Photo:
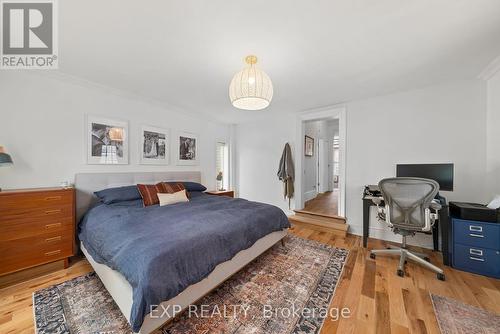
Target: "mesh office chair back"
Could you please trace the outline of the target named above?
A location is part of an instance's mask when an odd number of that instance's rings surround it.
[[[404,232],[422,231],[426,224],[426,218],[425,211],[437,194],[439,190],[439,184],[434,180],[419,178],[399,177],[397,178],[390,178],[384,179],[379,182],[379,186],[385,202],[388,207],[389,220],[395,230],[394,233],[407,234]]]

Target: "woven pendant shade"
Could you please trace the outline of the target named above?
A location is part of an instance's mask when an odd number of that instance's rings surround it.
[[[241,71],[235,74],[230,84],[229,91],[230,100],[235,108],[247,110],[260,110],[269,106],[273,96],[273,88],[271,80],[265,72],[256,67],[257,57],[253,56],[246,57],[246,61],[249,66],[245,68]]]

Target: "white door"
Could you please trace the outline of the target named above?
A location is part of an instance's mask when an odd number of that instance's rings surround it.
[[[329,150],[328,141],[321,138],[318,142],[318,192],[322,193],[329,190]]]

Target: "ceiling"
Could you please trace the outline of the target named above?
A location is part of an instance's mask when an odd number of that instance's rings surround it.
[[[59,1],[59,62],[61,72],[151,99],[168,106],[177,107],[228,123],[244,122],[271,113],[292,112],[459,79],[476,77],[485,66],[500,54],[500,1],[496,0],[298,0],[262,0],[246,1],[232,0],[150,1],[98,0]],[[232,108],[228,95],[228,86],[232,76],[244,66],[243,59],[248,54],[258,55],[260,67],[271,76],[274,87],[274,97],[270,107],[262,111],[243,111]]]

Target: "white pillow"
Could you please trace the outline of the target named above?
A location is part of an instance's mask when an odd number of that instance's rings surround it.
[[[158,193],[157,195],[159,200],[160,206],[163,206],[178,203],[185,202],[189,202],[189,200],[187,197],[186,191],[185,189],[174,193]]]
[[[496,209],[500,208],[500,195],[496,195],[496,197],[486,206],[491,209]]]

